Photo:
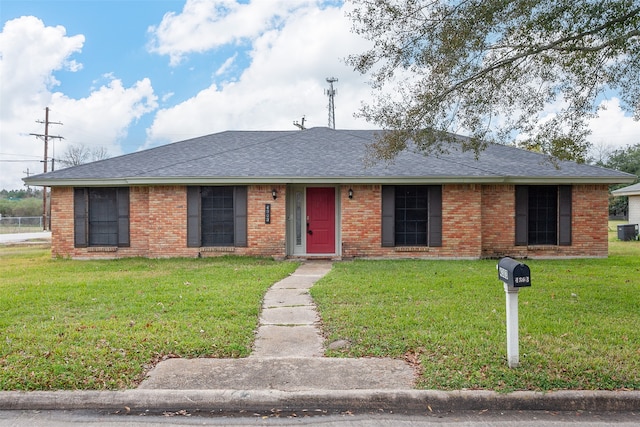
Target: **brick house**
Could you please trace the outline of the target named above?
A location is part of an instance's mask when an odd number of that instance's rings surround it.
[[[218,133],[23,179],[30,185],[51,186],[52,255],[77,258],[154,257],[190,257],[235,254],[281,258],[310,257],[350,258],[357,257],[483,258],[508,255],[518,257],[607,257],[608,184],[633,182],[634,176],[616,171],[570,162],[550,163],[544,156],[504,145],[491,145],[478,156],[452,148],[449,153],[427,156],[407,148],[392,163],[365,164],[366,146],[374,141],[376,131],[314,128],[302,131],[233,131]]]

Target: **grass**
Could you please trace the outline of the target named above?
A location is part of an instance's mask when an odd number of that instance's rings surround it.
[[[0,252],[0,332],[0,390],[111,389],[133,388],[142,378],[146,368],[165,357],[241,357],[250,354],[263,296],[268,287],[294,270],[297,264],[258,259],[233,257],[197,259],[77,261],[51,258],[48,249],[17,247],[4,247]]]
[[[615,223],[610,224],[610,255],[609,259],[529,260],[534,285],[520,291],[520,368],[510,370],[506,365],[505,298],[502,284],[497,280],[496,260],[466,261],[360,261],[335,263],[333,270],[310,290],[319,308],[328,342],[344,338],[352,344],[346,349],[328,351],[327,355],[337,357],[373,356],[403,358],[415,364],[420,372],[417,387],[428,389],[554,390],[561,389],[640,390],[640,242],[618,242]],[[46,248],[18,245],[0,247],[0,390],[117,389],[136,387],[149,367],[166,357],[246,357],[250,352],[264,291],[296,268],[294,263],[239,257],[152,260],[144,259],[85,261],[52,258]]]
[[[327,341],[346,340],[352,344],[347,348],[329,351],[327,355],[339,357],[387,357],[404,358],[416,364],[420,371],[418,387],[426,389],[489,389],[503,391],[521,390],[600,389],[607,390],[640,389],[640,250],[640,242],[620,242],[611,236],[609,259],[527,260],[532,273],[532,287],[522,289],[519,294],[520,368],[510,370],[506,363],[506,332],[505,295],[502,283],[497,280],[496,260],[468,261],[358,261],[336,264],[331,272],[311,289],[314,300],[318,304]]]

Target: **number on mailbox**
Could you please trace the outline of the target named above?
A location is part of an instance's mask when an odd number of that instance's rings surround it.
[[[531,286],[530,271],[528,266],[509,257],[501,258],[498,264],[498,278],[511,287],[524,287]]]

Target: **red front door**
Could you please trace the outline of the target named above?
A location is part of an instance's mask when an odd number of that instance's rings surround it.
[[[307,225],[307,253],[314,254],[335,254],[335,188],[326,188],[308,187],[306,195]]]

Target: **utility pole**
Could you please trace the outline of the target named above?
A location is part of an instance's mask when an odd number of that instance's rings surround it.
[[[45,130],[44,134],[29,133],[34,136],[38,138],[42,138],[44,142],[44,158],[43,162],[44,166],[44,173],[47,173],[48,157],[48,142],[50,138],[55,139],[55,138],[62,139],[64,138],[60,136],[53,136],[49,135],[49,124],[55,124],[62,125],[62,122],[49,122],[49,107],[46,107],[45,112],[45,121],[36,120],[37,123],[45,124]],[[50,230],[50,225],[48,221],[47,196],[47,187],[43,187],[43,226],[44,230]],[[53,162],[52,167],[53,169]]]
[[[335,129],[335,111],[334,98],[337,92],[338,91],[334,90],[333,83],[338,81],[338,79],[334,77],[330,77],[325,80],[330,84],[330,88],[324,92],[329,96],[329,100],[328,113],[329,113],[328,124],[329,128]]]

